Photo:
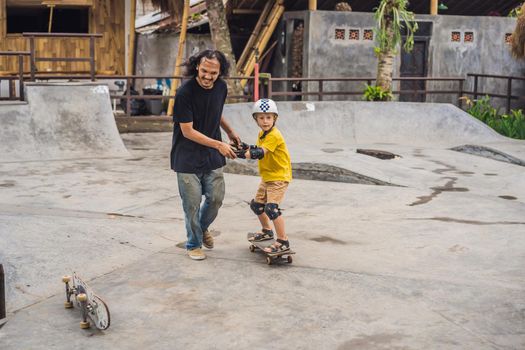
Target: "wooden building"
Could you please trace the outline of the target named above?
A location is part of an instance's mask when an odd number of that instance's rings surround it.
[[[96,39],[95,44],[96,74],[125,74],[126,48],[126,42],[125,9],[127,0],[0,0],[0,51],[29,51],[29,38],[22,36],[23,32],[92,34],[96,33],[104,35]],[[59,38],[36,38],[35,43],[35,57],[73,58],[90,57],[89,38],[61,37]],[[89,62],[74,62],[45,61],[36,63],[37,73],[89,73]],[[0,57],[0,74],[18,73],[18,66],[17,57],[9,56]],[[24,71],[28,72],[30,68],[29,57],[24,60]]]

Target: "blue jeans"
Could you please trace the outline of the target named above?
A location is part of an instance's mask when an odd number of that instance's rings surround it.
[[[190,250],[202,247],[203,237],[203,232],[207,230],[216,217],[224,199],[225,187],[222,168],[205,173],[199,173],[195,174],[189,173],[177,173],[178,186],[185,215],[185,223],[187,234],[187,238],[186,249]],[[201,206],[203,194],[205,198]]]

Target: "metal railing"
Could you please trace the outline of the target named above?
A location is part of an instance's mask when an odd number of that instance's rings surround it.
[[[126,90],[124,95],[110,95],[110,98],[119,99],[126,99],[126,107],[125,112],[127,117],[131,116],[131,101],[134,99],[141,100],[158,100],[171,99],[175,98],[175,95],[145,95],[141,94],[137,95],[132,95],[129,87],[133,87],[135,84],[135,80],[140,79],[170,79],[173,84],[173,80],[180,80],[180,81],[191,78],[187,76],[149,76],[127,75],[96,75],[95,79],[125,79],[126,83]],[[241,100],[251,100],[254,95],[248,94],[250,95],[228,95],[228,99]],[[225,77],[224,80],[252,80],[255,78],[251,76],[238,76],[234,77]]]
[[[323,101],[323,96],[342,96],[363,95],[363,89],[347,91],[324,91],[325,84],[329,82],[366,82],[369,86],[377,79],[374,77],[347,78],[336,77],[332,78],[274,78],[270,77],[267,81],[267,95],[270,99],[275,96],[317,96],[319,101]],[[452,94],[458,97],[457,103],[461,108],[462,100],[460,99],[464,93],[464,89],[465,78],[451,77],[396,77],[392,81],[421,81],[425,82],[425,89],[401,89],[392,91],[393,95],[408,94],[420,95],[433,94]],[[317,91],[274,91],[273,87],[275,82],[317,82]],[[433,81],[458,82],[458,88],[451,90],[430,90],[426,88],[426,82],[435,82]]]
[[[513,81],[525,81],[525,77],[482,74],[472,74],[467,74],[467,79],[474,78],[473,91],[464,90],[466,78],[458,77],[401,77],[393,78],[394,82],[412,81],[417,82],[424,82],[424,90],[416,87],[412,89],[403,88],[392,91],[394,95],[410,95],[445,94],[457,96],[457,104],[461,109],[463,105],[463,96],[472,95],[476,100],[480,95],[507,99],[507,112],[510,111],[512,101],[525,101],[525,95],[512,95]],[[18,56],[19,70],[17,74],[14,73],[10,76],[0,76],[0,80],[9,80],[10,86],[10,99],[14,99],[14,81],[20,80],[19,99],[24,101],[24,81],[47,80],[51,79],[58,80],[69,80],[73,79],[82,80],[126,80],[126,91],[123,95],[111,94],[109,98],[125,100],[125,114],[130,117],[131,109],[131,101],[136,99],[143,100],[170,99],[176,97],[172,95],[146,95],[142,94],[132,95],[130,87],[136,86],[134,81],[144,79],[160,79],[181,80],[190,78],[183,76],[171,76],[149,75],[145,76],[133,75],[103,75],[93,74],[93,70],[88,74],[59,75],[46,73],[31,72],[28,74],[23,72],[23,58],[32,53],[24,51],[0,51],[0,56]],[[375,77],[345,78],[338,77],[330,78],[276,78],[269,76],[262,76],[259,83],[266,83],[266,94],[269,99],[278,96],[288,97],[293,96],[317,96],[318,101],[323,101],[325,96],[342,96],[363,95],[363,89],[326,91],[326,84],[336,82],[363,82],[370,85],[375,81]],[[489,92],[480,90],[479,78],[507,79],[507,87],[506,94]],[[275,84],[280,82],[291,83],[317,83],[317,91],[275,91]],[[427,89],[427,82],[441,82],[456,83],[457,88],[435,89]],[[253,93],[244,95],[228,96],[228,99],[250,101],[253,97]],[[239,77],[228,77],[224,79],[241,80],[246,79],[253,82],[254,76],[241,76]]]
[[[87,34],[65,33],[41,33],[25,32],[21,34],[29,40],[29,51],[0,51],[0,56],[18,56],[18,76],[14,75],[16,74],[0,76],[0,80],[9,80],[9,100],[15,100],[14,85],[14,81],[19,80],[19,100],[24,101],[24,80],[27,80],[24,71],[24,57],[29,56],[30,65],[29,76],[31,81],[35,81],[37,74],[37,62],[89,62],[89,78],[94,82],[96,75],[95,48],[95,39],[103,37],[103,34]],[[35,40],[41,38],[85,38],[89,39],[89,57],[41,57],[36,55]],[[52,79],[58,78],[53,75]],[[49,72],[44,73],[49,75]]]
[[[15,83],[14,85],[15,80],[19,80],[19,100],[22,101],[24,100],[24,71],[23,60],[24,56],[30,56],[30,52],[26,51],[0,51],[0,56],[18,56],[18,75],[13,74],[13,75],[4,76],[0,77],[0,79],[4,79],[9,81],[9,100],[16,99],[14,91],[15,91]]]
[[[511,76],[498,75],[482,74],[478,74],[470,73],[466,76],[474,78],[473,88],[473,92],[464,92],[467,94],[472,95],[475,100],[480,96],[487,96],[491,97],[504,98],[506,101],[506,112],[510,114],[511,108],[511,104],[512,100],[516,100],[525,101],[525,96],[521,95],[512,95],[513,83],[514,80],[525,81],[525,77]],[[479,90],[479,78],[489,78],[507,80],[506,93],[504,94],[493,93]]]
[[[148,95],[140,94],[134,95],[129,87],[134,88],[136,80],[147,79],[168,79],[172,81],[189,79],[192,77],[184,76],[172,76],[150,75],[143,76],[137,75],[90,75],[83,74],[65,75],[64,74],[58,75],[45,73],[41,74],[37,74],[32,78],[30,73],[29,75],[21,72],[19,76],[7,77],[0,76],[0,80],[5,79],[13,80],[20,79],[21,82],[29,80],[33,81],[37,80],[90,80],[94,81],[101,80],[122,80],[126,81],[126,91],[122,94],[110,94],[110,98],[113,99],[125,100],[126,107],[125,110],[126,116],[131,116],[131,100],[162,100],[175,98],[175,95]],[[228,99],[233,100],[244,100],[249,101],[253,99],[253,94],[249,94],[245,95],[228,95]],[[225,77],[224,80],[243,80],[254,81],[254,76],[236,76],[234,77]],[[20,100],[23,101],[23,91],[21,89]]]
[[[38,79],[89,79],[93,81],[100,79],[125,79],[127,91],[124,96],[111,94],[111,98],[126,98],[126,115],[130,114],[132,99],[159,99],[174,98],[174,96],[150,95],[131,95],[130,87],[134,87],[136,79],[160,79],[181,80],[187,77],[180,76],[96,75],[95,40],[103,36],[102,34],[52,33],[42,33],[24,32],[23,36],[29,39],[29,51],[0,51],[0,56],[18,56],[18,76],[16,73],[0,76],[0,80],[9,80],[9,100],[15,99],[15,81],[19,80],[19,100],[24,101],[24,80],[28,80],[24,71],[24,57],[29,55],[30,63],[29,80],[34,81]],[[393,82],[413,82],[412,87],[400,86],[400,89],[392,91],[393,94],[403,96],[412,95],[417,98],[431,94],[441,94],[458,95],[457,104],[461,109],[464,95],[472,95],[476,100],[480,95],[506,99],[507,113],[510,112],[512,100],[525,100],[525,96],[512,94],[514,80],[525,81],[525,77],[482,74],[472,74],[467,74],[467,79],[473,78],[473,92],[465,91],[464,87],[466,79],[462,77],[403,77],[393,78]],[[365,82],[370,85],[375,81],[375,77],[344,78],[340,77],[328,78],[276,78],[261,75],[258,83],[265,82],[267,86],[267,97],[271,98],[275,96],[293,97],[300,96],[317,96],[318,101],[323,101],[325,96],[342,96],[363,95],[363,88],[349,91],[326,91],[326,84],[337,82]],[[40,38],[84,38],[89,39],[89,57],[36,57],[35,40]],[[36,66],[38,62],[89,62],[89,75],[82,74],[72,75],[67,72],[59,72],[63,75],[39,73]],[[479,80],[482,78],[502,79],[507,80],[507,88],[505,94],[483,91],[479,91]],[[274,85],[279,82],[308,83],[308,89],[303,85],[303,91],[274,91]],[[427,82],[457,82],[457,89],[427,90]],[[229,96],[230,99],[250,99],[253,94],[238,96]],[[250,80],[254,82],[254,77],[230,77],[226,79]],[[317,91],[310,90],[317,81]]]

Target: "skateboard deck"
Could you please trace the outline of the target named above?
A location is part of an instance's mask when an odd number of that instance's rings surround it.
[[[275,239],[269,239],[267,240],[254,242],[250,240],[253,237],[254,233],[248,233],[247,238],[251,244],[249,248],[251,252],[255,252],[257,250],[261,251],[266,257],[267,264],[270,265],[277,261],[282,260],[286,260],[290,265],[293,261],[292,255],[296,253],[290,249],[284,252],[270,253],[264,251],[264,248],[275,243]]]
[[[92,289],[75,273],[71,276],[64,276],[62,280],[65,284],[66,290],[66,301],[63,305],[67,308],[72,308],[73,304],[81,310],[81,317],[80,328],[89,328],[90,324],[88,318],[92,321],[96,328],[103,330],[107,329],[110,325],[110,315],[109,310],[105,302],[100,297],[93,293]]]

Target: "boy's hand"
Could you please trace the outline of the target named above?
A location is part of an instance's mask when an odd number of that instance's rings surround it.
[[[237,143],[236,141],[230,143],[230,146],[232,150],[238,158],[245,159],[246,157],[246,149],[247,151],[250,147],[251,146],[241,141]]]
[[[232,151],[234,152],[237,157],[237,158],[244,159],[246,158],[245,154],[248,153],[250,153],[243,149],[240,149],[232,147]]]

